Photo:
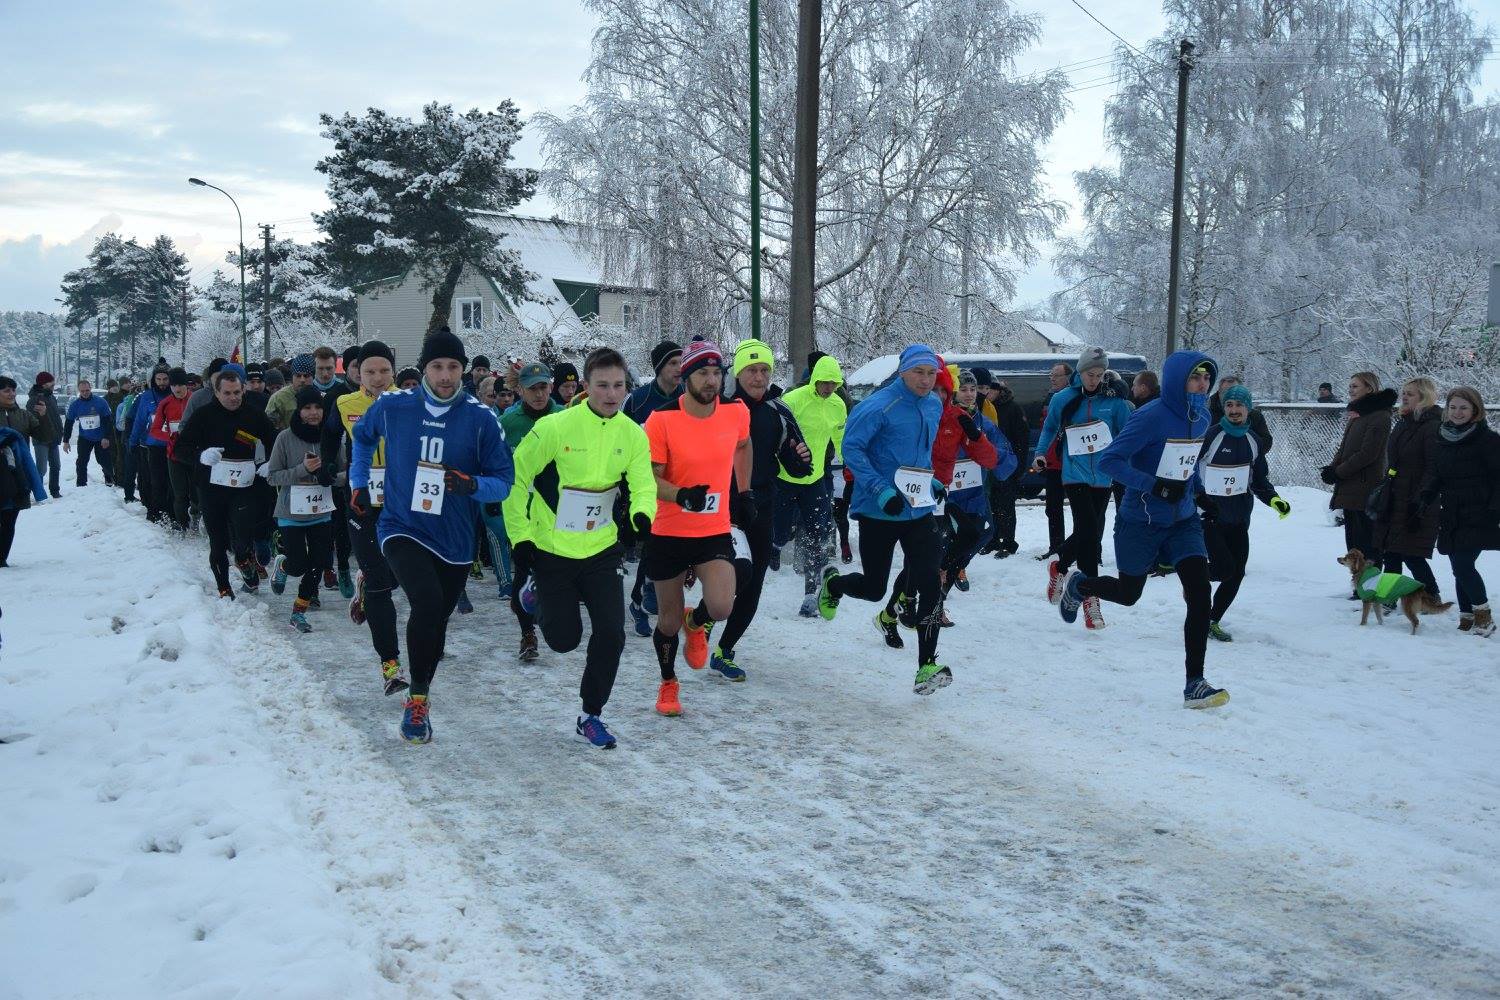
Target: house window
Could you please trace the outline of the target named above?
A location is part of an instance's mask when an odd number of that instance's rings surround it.
[[[639,327],[643,318],[641,306],[630,302],[624,302],[622,306],[622,326],[628,330],[633,330]]]
[[[477,331],[483,329],[483,300],[478,298],[460,299],[455,302],[459,328],[464,330]]]

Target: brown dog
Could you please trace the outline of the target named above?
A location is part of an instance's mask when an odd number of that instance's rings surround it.
[[[1438,603],[1417,581],[1403,577],[1417,588],[1400,597],[1400,606],[1405,616],[1411,624],[1411,633],[1416,634],[1419,626],[1418,613],[1440,613],[1451,608],[1452,602]],[[1374,582],[1379,579],[1379,573],[1370,574],[1370,565],[1360,550],[1351,548],[1345,556],[1336,560],[1350,571],[1354,590],[1358,593],[1372,593]],[[1383,609],[1381,600],[1363,599],[1360,626],[1365,625],[1373,608],[1378,624],[1383,624]]]

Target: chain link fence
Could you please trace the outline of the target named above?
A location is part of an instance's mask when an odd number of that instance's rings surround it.
[[[1256,405],[1265,417],[1268,429],[1274,438],[1274,447],[1267,457],[1271,479],[1274,484],[1311,487],[1331,492],[1333,488],[1321,482],[1320,471],[1332,458],[1340,442],[1345,424],[1346,406],[1341,403],[1261,403]],[[1500,414],[1489,414],[1489,424],[1500,432]]]

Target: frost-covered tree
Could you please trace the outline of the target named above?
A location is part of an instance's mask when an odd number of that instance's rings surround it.
[[[90,252],[88,264],[65,275],[61,285],[68,324],[76,328],[98,318],[108,335],[99,337],[109,361],[100,361],[101,368],[115,369],[125,360],[132,369],[137,365],[139,349],[150,345],[150,360],[167,353],[175,354],[182,335],[181,297],[188,286],[188,263],[169,236],[158,236],[148,247],[132,239],[122,239],[115,233],[100,235]]]
[[[822,346],[858,360],[913,335],[948,342],[956,329],[965,260],[975,289],[1002,302],[1009,297],[1018,268],[1034,257],[1036,241],[1050,235],[1061,210],[1043,190],[1039,155],[1061,117],[1064,80],[1060,75],[1020,76],[1013,63],[1036,40],[1040,21],[998,0],[825,0],[821,67],[815,275],[817,336]],[[560,117],[538,116],[548,160],[547,189],[575,221],[636,235],[640,251],[626,262],[631,284],[659,290],[661,332],[683,337],[707,328],[742,336],[749,293],[749,178],[747,9],[744,0],[588,0],[599,17],[585,103]],[[784,345],[792,190],[797,6],[793,0],[760,3],[765,332],[774,345]]]
[[[332,208],[314,217],[328,238],[327,262],[344,287],[413,270],[434,286],[429,334],[448,322],[453,291],[466,263],[491,277],[508,293],[520,299],[527,273],[472,212],[508,212],[535,192],[536,172],[506,166],[522,128],[514,104],[504,101],[493,111],[472,110],[456,115],[450,105],[428,104],[418,121],[371,108],[364,117],[321,115],[322,135],[333,142],[334,152],[316,166],[328,179],[327,192]]]
[[[349,342],[355,314],[355,296],[330,264],[331,253],[327,243],[301,244],[285,239],[271,243],[270,312],[273,353],[286,355],[302,348],[298,346],[311,339],[313,345]],[[238,282],[230,282],[217,270],[204,292],[215,311],[237,315],[239,308]],[[264,247],[247,247],[246,266],[252,275],[262,274]],[[261,316],[264,303],[263,281],[256,280],[250,290],[250,313]],[[240,255],[233,249],[225,257],[232,269],[238,269]]]

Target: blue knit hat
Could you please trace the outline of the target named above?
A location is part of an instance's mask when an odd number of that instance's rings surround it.
[[[1241,384],[1236,384],[1223,392],[1223,402],[1237,401],[1243,404],[1247,410],[1253,409],[1253,399],[1252,394],[1248,388]]]
[[[291,369],[293,374],[314,375],[314,359],[312,354],[308,353],[302,353],[295,356],[291,361]]]
[[[246,381],[247,377],[246,369],[238,363],[231,362],[224,365],[220,370],[221,373],[226,372],[232,372],[237,376],[238,380],[242,382]]]
[[[898,365],[898,373],[904,373],[918,366],[926,365],[935,368],[941,367],[935,351],[930,347],[921,343],[908,346],[901,353]]]

